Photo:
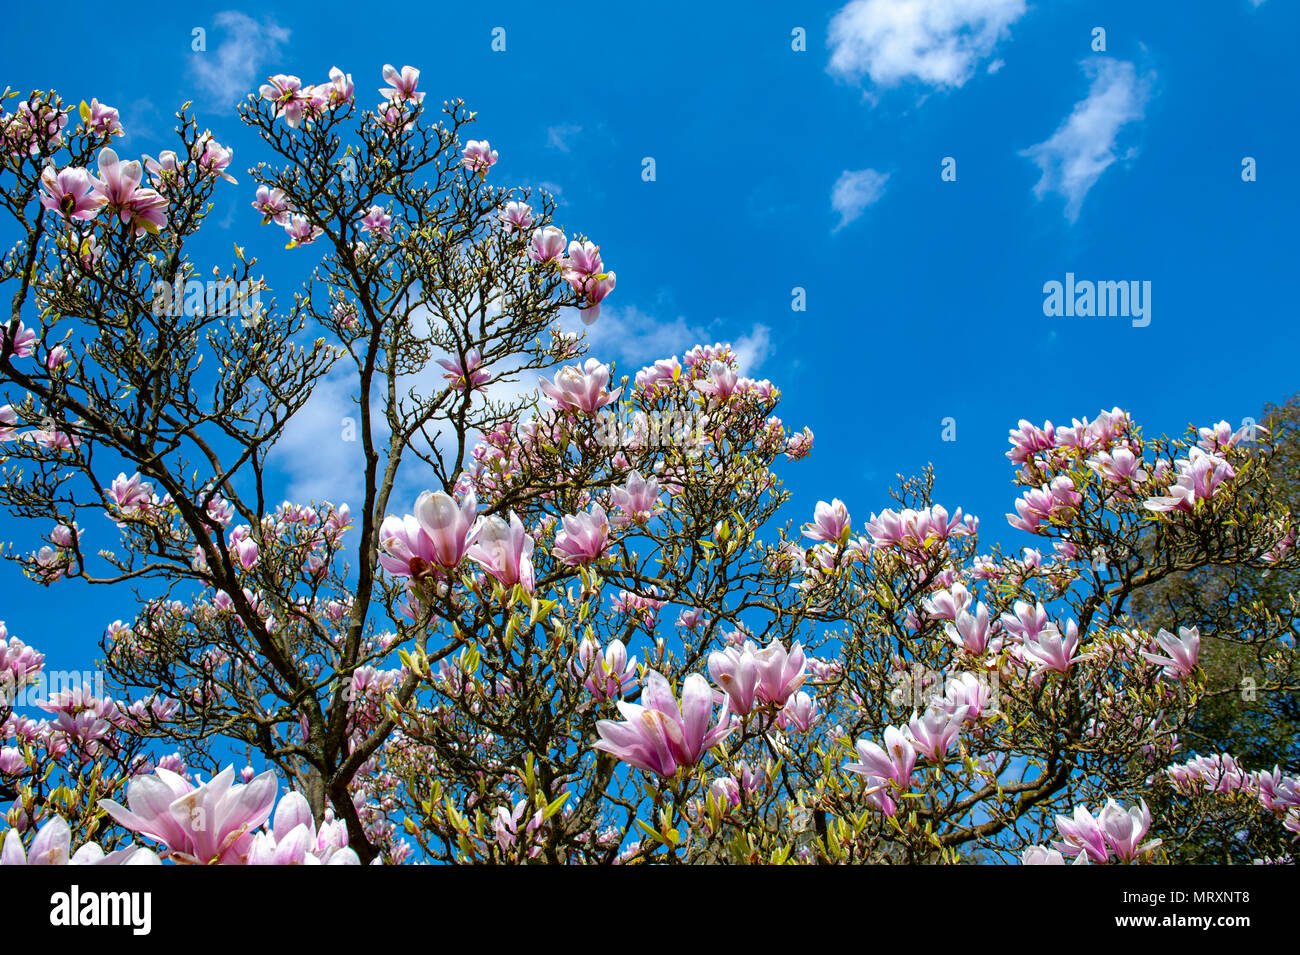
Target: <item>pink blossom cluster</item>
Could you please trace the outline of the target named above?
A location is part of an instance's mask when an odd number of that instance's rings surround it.
[[[63,145],[63,131],[67,124],[68,116],[60,100],[54,97],[53,101],[38,100],[27,100],[20,102],[12,115],[0,109],[0,141],[6,154],[12,157],[36,156],[43,152],[53,152]]]
[[[1239,793],[1255,798],[1263,808],[1283,817],[1286,828],[1300,835],[1300,778],[1285,775],[1277,765],[1270,771],[1249,772],[1242,769],[1237,760],[1227,754],[1213,754],[1208,756],[1197,756],[1183,763],[1169,766],[1164,772],[1176,789],[1187,794],[1204,792],[1228,795]]]
[[[351,107],[355,99],[351,74],[345,74],[337,67],[331,67],[328,82],[304,87],[298,76],[282,74],[273,75],[259,90],[260,96],[275,106],[275,119],[282,119],[290,127],[296,129],[307,123],[319,120],[338,107]],[[385,66],[384,72],[386,80],[393,67]]]
[[[1113,860],[1125,863],[1134,862],[1159,848],[1162,840],[1143,841],[1152,825],[1151,814],[1144,800],[1126,809],[1114,800],[1108,800],[1106,805],[1096,817],[1083,805],[1076,806],[1072,817],[1056,816],[1056,825],[1061,838],[1050,847],[1032,846],[1022,854],[1022,864],[1050,864],[1063,865],[1067,857],[1074,858],[1074,864],[1104,864]]]
[[[695,766],[706,752],[733,732],[725,703],[715,725],[712,720],[713,694],[704,678],[698,674],[688,675],[683,683],[680,707],[671,685],[657,671],[649,670],[641,691],[642,705],[619,700],[616,704],[623,721],[601,720],[595,725],[600,738],[593,747],[611,754],[635,767],[665,778],[673,777],[680,768]]]
[[[616,638],[609,643],[602,652],[595,640],[588,636],[579,642],[576,655],[570,666],[572,673],[583,681],[583,686],[600,701],[611,701],[621,698],[637,681],[637,661],[635,656],[629,658],[623,641]]]
[[[553,226],[548,225],[534,230],[527,253],[529,259],[535,263],[558,268],[563,279],[584,302],[580,315],[586,324],[594,323],[599,316],[601,303],[616,286],[616,273],[606,270],[598,246],[590,241],[575,239],[568,242],[567,256],[564,251],[566,240],[565,233]],[[520,222],[527,207],[515,210],[514,214]],[[481,155],[476,161],[486,175]],[[495,151],[490,154],[493,163],[496,155]]]
[[[133,226],[137,235],[157,232],[166,226],[168,202],[156,189],[141,186],[144,169],[139,161],[120,162],[115,150],[105,146],[98,155],[98,178],[82,167],[67,167],[59,171],[47,166],[41,177],[41,205],[70,222],[83,222],[95,217],[101,208],[117,215],[122,223]],[[220,150],[220,146],[208,139],[208,147]]]
[[[179,864],[264,865],[360,864],[354,851],[348,849],[346,827],[329,817],[318,830],[305,797],[291,792],[275,807],[277,785],[274,773],[267,771],[245,784],[235,783],[234,767],[228,767],[206,783],[197,783],[160,767],[151,774],[134,778],[127,786],[127,807],[112,800],[101,800],[100,805],[117,822],[135,834],[157,841],[162,848],[160,857]],[[271,828],[258,829],[273,816]]]

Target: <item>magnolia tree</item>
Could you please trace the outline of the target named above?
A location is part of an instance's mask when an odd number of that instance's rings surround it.
[[[239,109],[268,156],[241,185],[259,215],[315,266],[310,281],[284,305],[243,249],[206,279],[192,247],[218,189],[230,189],[232,155],[183,108],[174,149],[128,161],[117,154],[118,113],[95,101],[72,110],[53,93],[6,94],[0,191],[19,238],[0,266],[13,305],[0,331],[0,498],[20,539],[9,555],[39,585],[114,585],[138,595],[138,614],[107,624],[100,646],[107,685],[50,686],[40,653],[0,628],[0,798],[8,803],[3,863],[723,862],[1171,861],[1194,832],[1197,805],[1273,821],[1261,859],[1289,859],[1300,816],[1296,779],[1219,754],[1185,754],[1177,741],[1203,687],[1197,631],[1145,633],[1125,613],[1130,596],[1171,574],[1210,564],[1295,568],[1295,526],[1267,477],[1270,437],[1217,426],[1152,440],[1119,408],[1062,428],[1022,421],[1010,435],[1018,498],[1010,523],[1041,541],[1017,556],[979,547],[977,518],[933,502],[929,473],[900,487],[895,505],[856,522],[831,493],[801,528],[775,526],[788,497],[777,471],[812,451],[813,432],[786,429],[773,383],[744,377],[729,346],[702,344],[619,379],[556,321],[570,307],[591,323],[616,282],[594,242],[562,232],[550,197],[489,184],[497,151],[464,135],[474,118],[459,100],[431,110],[414,69],[386,67],[379,106],[358,108],[351,77],[336,69],[319,86],[276,75]],[[352,378],[360,499],[280,502],[275,449],[326,375]],[[1178,817],[1152,819],[1146,797],[1177,789]],[[1291,622],[1263,613],[1251,627],[1284,645]],[[543,371],[539,395],[511,386]],[[409,514],[398,487],[423,486]]]

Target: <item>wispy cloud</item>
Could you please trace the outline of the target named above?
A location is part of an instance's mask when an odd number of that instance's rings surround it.
[[[754,375],[768,357],[771,346],[770,328],[761,324],[755,324],[751,332],[734,340],[731,344],[741,372],[746,375]]]
[[[909,81],[940,88],[960,88],[974,73],[979,64],[993,54],[998,43],[1026,10],[1025,0],[852,0],[835,15],[830,24],[829,41],[832,51],[828,69],[833,74],[855,81],[867,77],[876,88],[887,88]]]
[[[255,89],[261,79],[260,70],[263,64],[273,62],[290,36],[290,31],[267,19],[260,23],[242,12],[230,10],[217,13],[213,19],[214,25],[224,33],[221,42],[214,48],[191,54],[191,71],[198,86],[213,99],[230,106]]]
[[[571,152],[571,146],[568,140],[581,133],[582,127],[578,125],[564,124],[547,127],[547,145],[565,153]]]
[[[1034,188],[1034,195],[1040,199],[1050,192],[1065,198],[1065,216],[1071,223],[1077,219],[1083,200],[1104,171],[1120,158],[1116,150],[1117,140],[1124,127],[1143,118],[1151,87],[1149,76],[1140,77],[1132,63],[1105,58],[1084,60],[1084,70],[1092,77],[1088,96],[1076,104],[1071,113],[1048,140],[1028,148],[1020,153],[1040,166],[1041,176]],[[1123,158],[1130,158],[1136,150],[1130,150]]]
[[[330,500],[336,504],[348,503],[354,506],[364,498],[364,456],[360,438],[359,409],[356,400],[356,371],[352,367],[342,363],[339,368],[317,384],[305,405],[289,422],[273,453],[273,463],[287,475],[287,499],[299,502]]]
[[[632,305],[620,307],[603,307],[598,321],[590,327],[583,326],[574,311],[563,318],[560,325],[567,331],[585,329],[590,356],[604,361],[617,360],[620,373],[631,374],[658,359],[681,355],[695,345],[727,341],[731,344],[744,374],[754,374],[770,352],[770,331],[767,326],[756,323],[740,336],[724,334],[715,323],[703,324],[693,323],[680,315],[671,320],[659,320]]]
[[[831,197],[832,210],[840,215],[840,222],[832,231],[838,231],[859,218],[867,207],[878,201],[890,176],[872,169],[864,169],[856,171],[844,170],[832,188]]]
[[[363,465],[355,368],[343,360],[336,370],[318,383],[304,407],[293,417],[275,448],[272,463],[286,477],[286,496],[293,501],[326,500],[354,505],[364,498]],[[559,324],[567,331],[585,330],[591,357],[616,364],[617,376],[630,375],[657,359],[682,354],[698,343],[730,342],[742,374],[755,375],[772,352],[771,332],[767,326],[755,322],[740,336],[720,334],[716,322],[698,326],[679,316],[670,321],[660,321],[633,306],[605,307],[595,325],[584,326],[575,310],[565,309]],[[538,378],[559,370],[555,368],[512,373],[488,385],[485,394],[475,396],[475,404],[488,401],[513,405],[536,396]],[[413,457],[403,463],[394,490],[394,506],[405,506],[432,480],[427,467]],[[427,396],[444,386],[443,369],[432,359],[419,373],[402,376],[397,389],[403,397],[414,391]],[[375,396],[371,407],[375,446],[385,447],[388,436],[380,396]],[[455,454],[449,438],[439,434],[435,438],[442,453]],[[434,320],[425,312],[424,320]]]

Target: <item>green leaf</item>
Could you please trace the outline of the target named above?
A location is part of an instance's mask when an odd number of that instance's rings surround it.
[[[548,820],[559,811],[564,803],[569,798],[569,793],[565,792],[550,803],[545,809],[543,819]]]

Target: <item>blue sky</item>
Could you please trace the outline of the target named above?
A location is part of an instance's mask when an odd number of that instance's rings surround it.
[[[475,134],[500,151],[495,183],[545,185],[559,195],[561,224],[594,236],[619,282],[592,334],[593,353],[627,373],[700,342],[731,341],[743,351],[751,373],[783,388],[782,418],[817,433],[813,457],[785,469],[793,521],[808,520],[818,498],[842,497],[858,524],[887,505],[894,478],[935,463],[938,501],[982,516],[982,538],[1018,547],[1032,542],[1004,523],[1014,497],[1005,434],[1019,419],[1064,421],[1119,404],[1151,435],[1248,416],[1296,391],[1293,276],[1299,252],[1293,50],[1300,12],[1284,0],[1183,3],[873,0],[844,4],[611,4],[588,16],[525,3],[370,9],[327,3],[236,8],[155,5],[122,42],[92,33],[103,23],[100,5],[65,3],[60,19],[87,31],[84,55],[63,56],[45,13],[30,5],[10,10],[0,44],[5,83],[20,90],[55,87],[71,102],[94,97],[121,109],[127,157],[167,148],[173,110],[189,99],[220,142],[234,147],[237,185],[221,187],[205,240],[215,262],[227,261],[232,240],[258,255],[283,302],[316,262],[310,248],[286,253],[281,230],[260,228],[246,167],[267,156],[236,121],[232,103],[277,71],[320,83],[334,64],[353,74],[362,106],[377,102],[383,63],[416,65],[431,100],[461,96],[480,115]],[[1,614],[11,633],[46,650],[51,668],[85,668],[105,623],[131,614],[130,596],[60,584],[54,612],[37,587],[8,565],[0,567]],[[1070,272],[1079,279],[1151,282],[1151,321],[1043,315],[1044,284]],[[285,490],[348,499],[346,461],[317,457],[285,471]],[[288,448],[320,447],[310,429],[295,435]],[[1243,157],[1257,161],[1257,181],[1242,181]],[[493,27],[505,28],[506,52],[491,50]],[[191,50],[193,28],[206,29],[206,52]],[[956,159],[956,181],[941,179],[943,157]],[[807,311],[792,311],[792,289],[805,289]],[[944,418],[955,418],[957,441],[941,440]],[[1105,29],[1105,53],[1092,50],[1094,27]],[[656,180],[642,180],[643,158],[654,157]]]

